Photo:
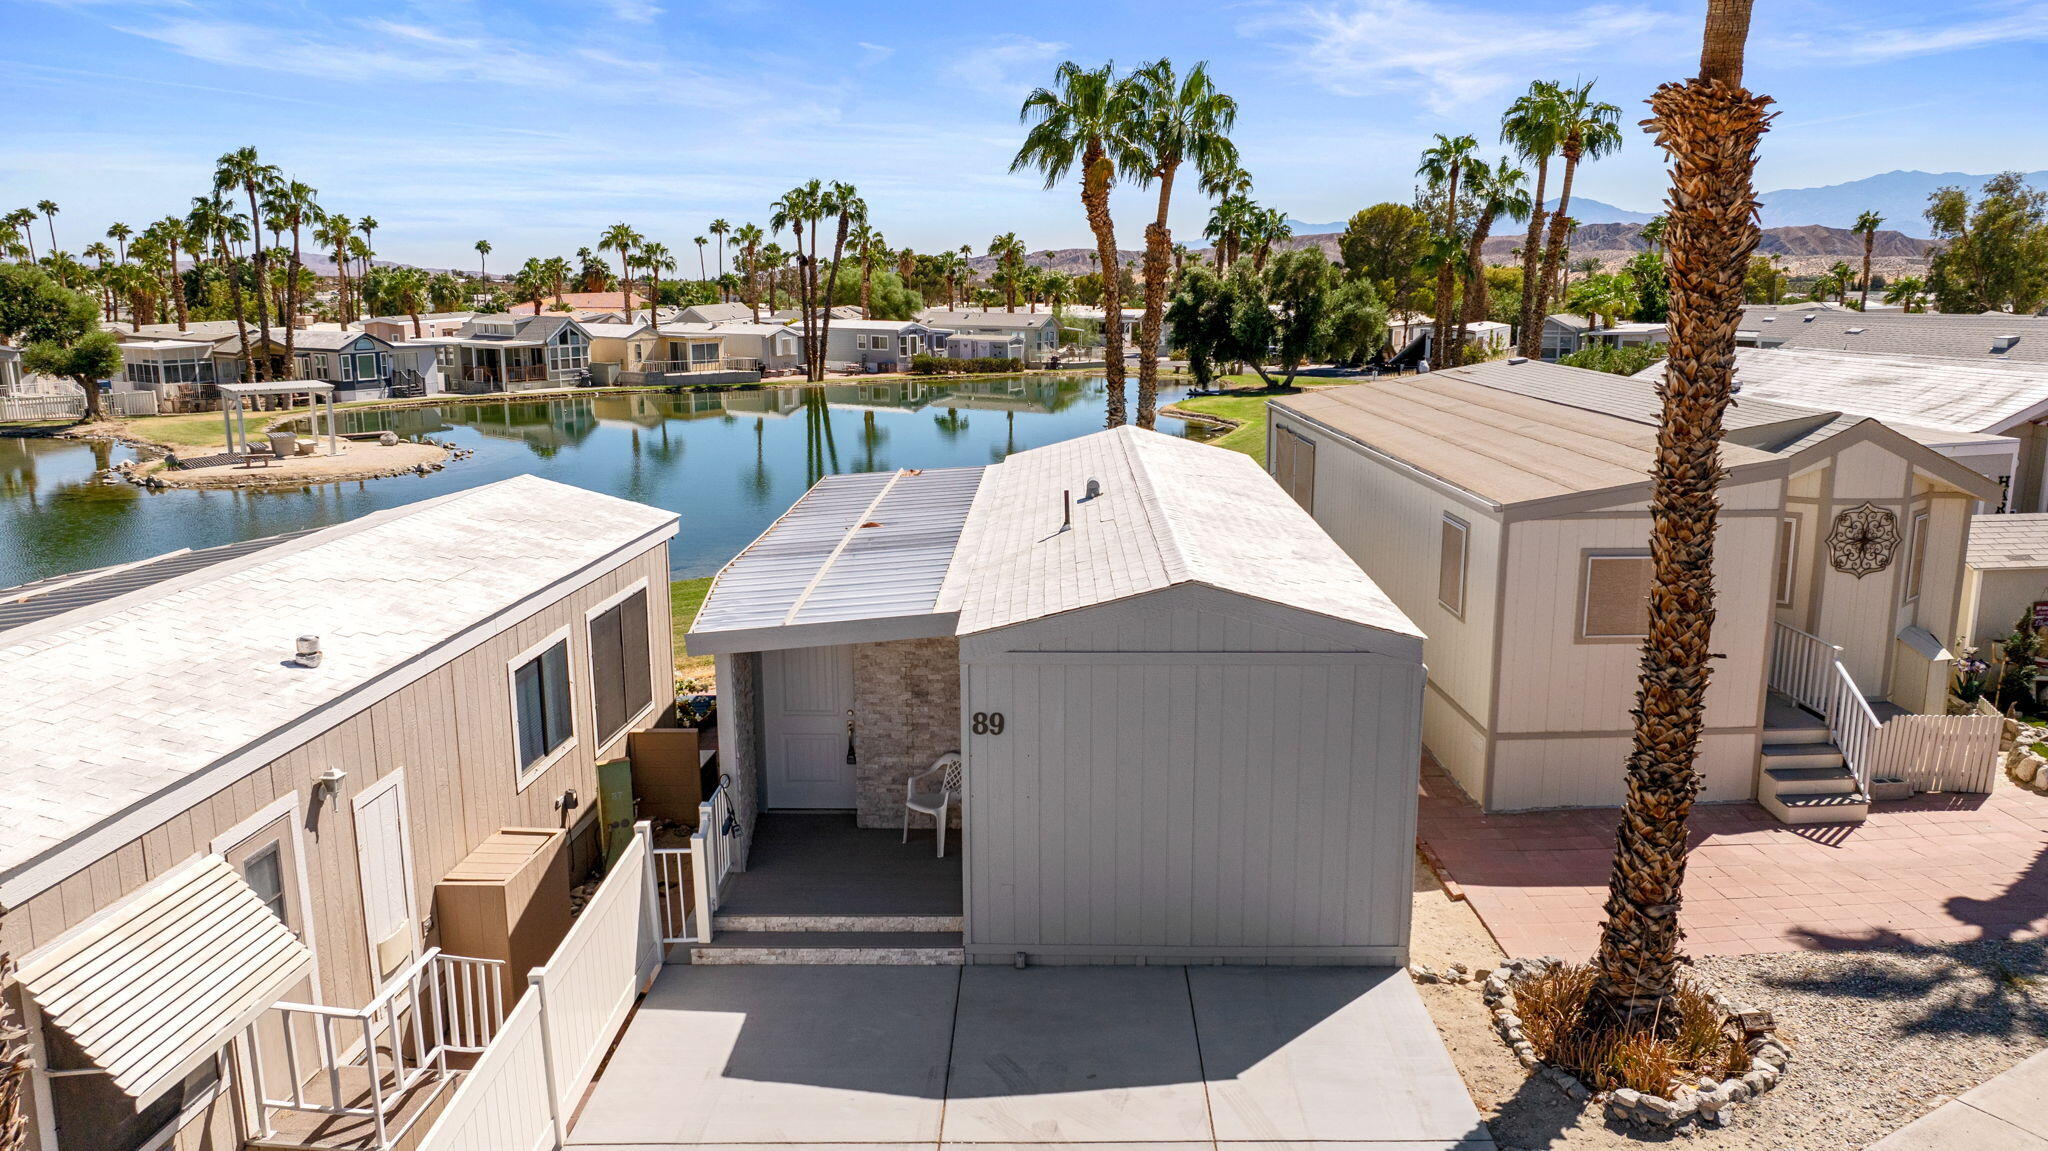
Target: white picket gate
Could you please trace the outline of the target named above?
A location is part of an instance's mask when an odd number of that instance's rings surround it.
[[[1903,779],[1917,791],[1988,793],[1993,789],[2004,719],[1995,715],[1899,715],[1887,720],[1878,730],[1873,741],[1873,758],[1879,778]]]

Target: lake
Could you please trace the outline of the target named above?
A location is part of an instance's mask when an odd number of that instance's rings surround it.
[[[450,442],[475,453],[435,473],[280,490],[148,490],[94,479],[97,472],[134,456],[126,447],[64,440],[0,438],[0,588],[72,571],[346,521],[367,513],[526,473],[674,510],[683,522],[670,552],[676,578],[712,575],[824,474],[989,464],[1017,451],[1084,435],[1103,427],[1106,399],[1101,377],[1032,375],[994,379],[853,382],[678,394],[593,394],[519,402],[452,402],[416,408],[344,411],[344,431],[392,430],[402,437]],[[1206,432],[1163,417],[1158,430],[1181,436]],[[1161,406],[1186,395],[1181,386],[1160,389]]]

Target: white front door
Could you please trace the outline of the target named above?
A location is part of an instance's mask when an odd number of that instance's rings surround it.
[[[852,647],[832,646],[769,652],[763,654],[763,679],[767,807],[785,809],[852,809],[856,802],[855,767],[849,761],[849,725],[853,696]]]
[[[419,934],[413,899],[409,833],[402,772],[394,772],[371,785],[354,800],[357,851],[370,960],[374,980],[380,984],[417,954]]]

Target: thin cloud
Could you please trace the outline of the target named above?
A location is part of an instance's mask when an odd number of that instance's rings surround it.
[[[1452,6],[1427,0],[1344,0],[1279,5],[1239,24],[1240,35],[1276,46],[1289,53],[1288,70],[1338,95],[1357,98],[1395,93],[1413,95],[1434,111],[1447,112],[1493,96],[1527,81],[1534,61],[1547,67],[1589,59],[1618,41],[1639,48],[1642,39],[1671,29],[1671,17],[1636,6],[1597,4],[1576,11],[1567,18],[1519,16]]]
[[[1019,34],[1011,34],[979,46],[956,52],[946,71],[948,78],[961,85],[988,95],[1006,97],[1016,95],[1044,81],[1048,65],[1069,47],[1066,43],[1042,40]]]
[[[1798,30],[1780,35],[1777,50],[1800,60],[1863,65],[1998,46],[2048,42],[2048,5],[2030,0],[2008,0],[1998,3],[1959,9],[1942,7],[1908,8],[1900,15],[1925,15],[1923,19],[1881,24],[1858,19],[1856,14],[1844,13],[1824,36]]]

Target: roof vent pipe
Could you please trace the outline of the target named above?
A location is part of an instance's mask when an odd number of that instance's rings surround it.
[[[1083,502],[1091,501],[1099,497],[1103,493],[1099,480],[1091,478],[1085,484]]]
[[[315,635],[302,635],[296,639],[294,662],[300,667],[314,668],[319,666],[322,656],[319,637]]]
[[[1070,529],[1072,525],[1072,496],[1071,489],[1065,489],[1063,493],[1062,507],[1063,513],[1063,520],[1060,530],[1065,531]]]

